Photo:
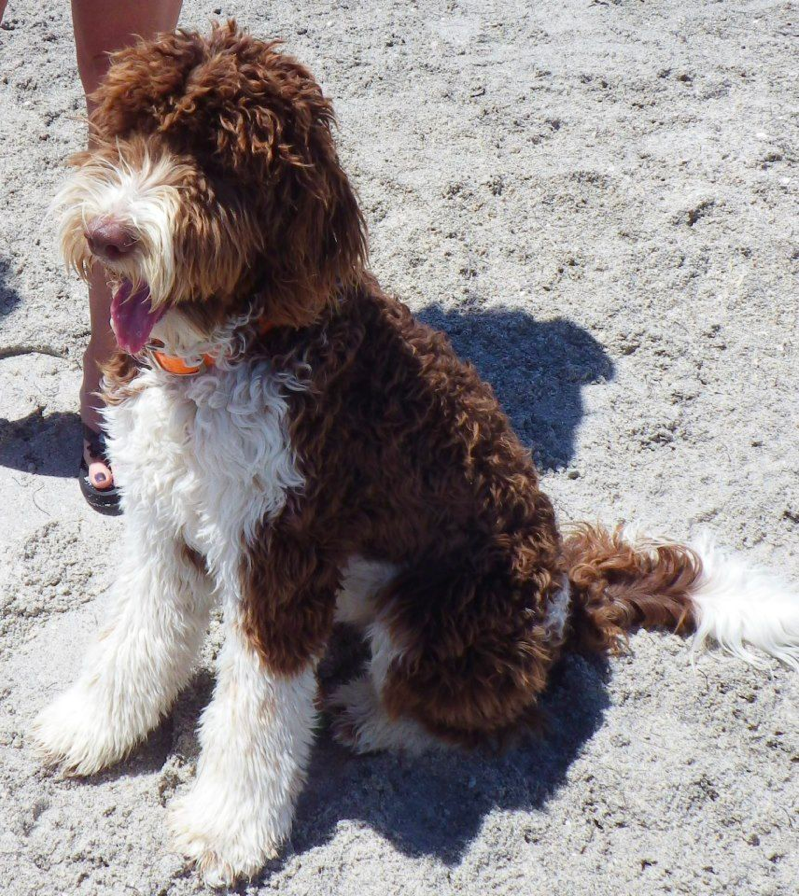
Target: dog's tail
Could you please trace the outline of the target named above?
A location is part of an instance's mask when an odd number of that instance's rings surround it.
[[[693,635],[692,648],[697,650],[712,639],[729,652],[754,665],[763,665],[763,660],[751,651],[752,646],[795,668],[798,663],[798,632],[800,625],[798,590],[771,573],[747,565],[741,558],[716,546],[710,537],[704,537],[690,546],[644,536],[621,526],[612,531],[584,523],[575,527],[563,542],[570,587],[570,636],[575,647],[600,652],[616,651],[627,638],[627,633],[638,628],[660,628]]]

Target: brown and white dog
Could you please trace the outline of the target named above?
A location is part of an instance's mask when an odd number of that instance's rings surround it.
[[[372,658],[362,676],[338,689],[331,702],[337,737],[359,751],[493,743],[534,724],[551,667],[566,649],[612,650],[634,626],[663,627],[714,639],[751,661],[746,641],[790,663],[797,655],[797,601],[789,588],[718,553],[584,526],[563,540],[531,460],[488,387],[439,334],[416,322],[403,304],[386,296],[367,271],[364,221],[331,139],[332,109],[307,68],[231,23],[214,27],[209,37],[179,31],[119,52],[96,98],[93,149],[74,158],[75,172],[57,200],[62,248],[68,262],[85,278],[98,260],[115,285],[111,317],[121,351],[106,373],[107,423],[114,474],[122,492],[126,535],[110,618],[90,652],[81,679],[39,716],[35,731],[47,759],[78,775],[90,774],[122,758],[156,726],[187,682],[215,600],[223,604],[225,635],[214,696],[199,728],[202,752],[193,789],[170,808],[175,843],[215,885],[255,874],[286,838],[308,761],[316,712],[316,668],[336,618],[360,626],[371,645]]]

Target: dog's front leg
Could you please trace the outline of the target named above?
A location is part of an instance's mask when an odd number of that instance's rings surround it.
[[[127,517],[120,572],[113,586],[110,615],[85,660],[80,678],[42,712],[34,722],[34,737],[46,762],[62,765],[68,773],[89,775],[124,757],[159,721],[187,681],[206,630],[211,602],[211,588],[202,560],[179,539],[172,538],[159,529],[155,520],[139,519],[134,513]]]
[[[176,848],[197,863],[207,882],[214,886],[228,885],[239,877],[254,877],[267,860],[276,857],[291,828],[294,804],[304,780],[313,738],[317,686],[315,669],[332,624],[339,571],[308,550],[272,537],[267,554],[243,562],[240,593],[222,593],[225,609],[225,640],[218,659],[217,680],[212,701],[202,717],[199,734],[201,751],[195,784],[188,794],[176,800],[171,810],[171,824]]]
[[[177,850],[197,862],[207,882],[214,886],[231,884],[238,876],[254,876],[268,859],[275,857],[291,826],[294,801],[303,780],[312,742],[315,711],[316,679],[313,663],[291,676],[272,671],[246,637],[238,618],[226,623],[225,642],[218,660],[217,681],[213,698],[203,716],[200,729],[201,755],[193,790],[172,805],[171,825]]]

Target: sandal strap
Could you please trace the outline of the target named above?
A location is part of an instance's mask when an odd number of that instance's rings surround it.
[[[83,438],[87,446],[90,456],[108,465],[108,452],[105,433],[101,430],[95,430],[84,423],[82,427],[83,431]]]

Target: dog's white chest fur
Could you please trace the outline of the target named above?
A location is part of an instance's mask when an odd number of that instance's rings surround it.
[[[165,527],[164,535],[180,535],[189,546],[203,554],[215,578],[237,575],[243,545],[262,519],[276,516],[285,504],[287,490],[304,486],[288,436],[286,391],[304,388],[296,380],[274,374],[268,362],[259,361],[184,379],[149,370],[143,373],[142,392],[106,412],[115,479],[123,490],[126,514],[135,515],[146,507],[141,519]]]

